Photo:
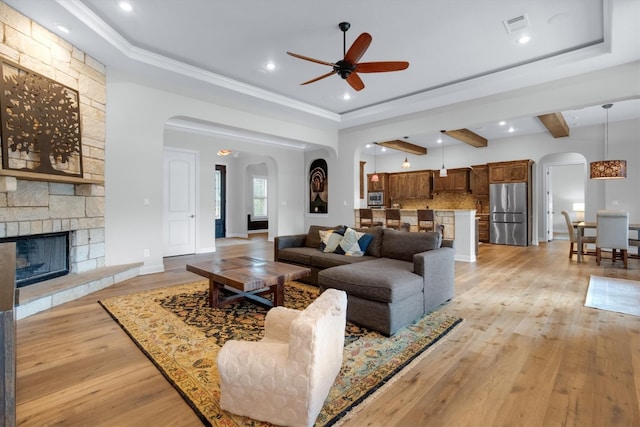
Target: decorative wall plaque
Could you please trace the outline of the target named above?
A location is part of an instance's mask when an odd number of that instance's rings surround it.
[[[78,92],[53,80],[8,61],[2,59],[0,71],[1,77],[0,109],[2,152],[2,168],[39,173],[82,177],[81,133]]]
[[[309,178],[310,194],[310,198],[309,213],[328,213],[328,186],[327,163],[324,159],[315,159],[310,166]]]

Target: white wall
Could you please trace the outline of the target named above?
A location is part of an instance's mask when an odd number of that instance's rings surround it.
[[[259,132],[305,143],[337,145],[337,133],[329,129],[319,129],[248,113],[140,85],[117,73],[109,72],[107,78],[107,136],[105,184],[105,265],[115,265],[143,261],[142,273],[158,272],[164,269],[162,257],[162,156],[165,143],[165,124],[171,117],[188,117],[203,121]],[[305,186],[304,152],[240,141],[232,141],[234,145],[255,155],[273,159],[269,174],[270,182],[274,182],[273,193],[275,203],[270,203],[270,217],[277,219],[270,222],[270,235],[295,233],[303,228],[303,190]],[[230,201],[231,212],[238,213],[229,224],[232,230],[240,229],[245,222],[243,199],[238,202]],[[194,134],[186,134],[179,138],[167,132],[174,141],[171,145],[180,148],[195,147],[205,142],[198,141]],[[246,165],[241,165],[238,172],[231,170],[227,178],[240,181],[245,174]],[[218,141],[218,148],[212,143],[212,151],[228,147],[230,141]],[[200,222],[209,220],[206,216],[212,213],[202,212]],[[200,241],[200,249],[209,247],[209,241]],[[150,257],[143,257],[144,248],[150,248]],[[208,154],[202,156],[201,161],[212,158]],[[206,180],[201,177],[201,191]],[[207,168],[201,168],[202,173],[206,174]]]
[[[311,143],[328,148],[305,152],[236,140],[232,143],[255,155],[255,159],[239,160],[239,167],[231,169],[230,178],[242,183],[248,165],[265,160],[268,166],[270,182],[276,183],[270,196],[270,236],[303,232],[312,224],[353,224],[355,207],[359,206],[359,165],[361,148],[367,143],[419,132],[470,127],[488,121],[534,115],[640,96],[640,62],[585,75],[450,106],[384,122],[335,132],[329,129],[318,129],[256,115],[142,86],[114,73],[108,73],[105,218],[106,226],[106,265],[144,261],[143,273],[162,271],[162,151],[165,141],[164,125],[170,117],[182,116]],[[530,159],[535,160],[535,219],[538,236],[544,230],[538,191],[541,181],[540,160],[552,153],[580,153],[589,161],[603,159],[603,131],[598,127],[574,129],[570,138],[557,139],[541,134],[490,141],[488,148],[478,149],[463,145],[446,147],[446,166],[452,168],[503,160]],[[631,222],[640,222],[639,182],[640,148],[638,141],[640,121],[611,123],[609,129],[609,157],[622,157],[628,160],[628,180],[614,182],[587,181],[586,219],[595,218],[595,211],[603,207],[629,210]],[[330,182],[328,214],[308,214],[308,169],[312,161],[319,157],[327,159]],[[440,150],[432,150],[429,155],[411,158],[412,169],[439,169],[441,161]],[[230,213],[240,221],[230,227],[241,231],[246,219],[245,207],[241,197],[229,202]],[[402,160],[401,152],[397,157],[378,156],[377,171],[397,171]],[[230,141],[213,138],[208,140],[212,151],[229,146]],[[175,147],[188,146],[195,136],[182,136]],[[142,258],[143,248],[151,248],[151,257]],[[203,141],[199,149],[204,152],[209,145]],[[150,205],[143,205],[143,199],[149,199]],[[242,184],[237,190],[244,193]]]

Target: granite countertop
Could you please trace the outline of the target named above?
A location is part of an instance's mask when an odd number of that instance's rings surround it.
[[[474,209],[457,209],[437,208],[428,208],[437,211],[461,211],[468,212],[466,211],[476,210]],[[416,212],[419,209],[412,208],[414,209],[406,208],[398,208],[402,211]],[[393,209],[391,208],[371,208],[372,210],[377,211],[383,211],[386,209]],[[483,213],[479,213],[479,215],[489,215],[488,213],[484,214]],[[359,210],[361,208],[355,208],[355,210]]]

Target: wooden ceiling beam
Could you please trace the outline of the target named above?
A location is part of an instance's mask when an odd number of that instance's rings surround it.
[[[568,137],[570,133],[570,129],[563,116],[561,112],[552,113],[543,115],[536,116],[548,130],[554,138]]]
[[[447,135],[463,142],[474,147],[479,148],[487,147],[488,141],[487,139],[467,129],[460,129],[442,132]]]
[[[390,140],[392,141],[379,142],[375,143],[378,145],[398,150],[406,153],[410,153],[416,155],[427,155],[427,148],[404,141],[400,140]]]

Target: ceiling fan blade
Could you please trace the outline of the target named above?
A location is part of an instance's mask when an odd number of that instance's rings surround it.
[[[330,72],[325,74],[311,80],[301,83],[301,85],[304,85],[315,82],[322,79],[330,76],[337,73],[335,72],[337,71],[332,71]]]
[[[354,42],[345,55],[344,60],[351,64],[356,64],[364,54],[368,48],[372,40],[371,34],[366,33],[362,33]]]
[[[384,62],[376,62],[360,63],[356,65],[356,72],[368,73],[383,72],[398,71],[406,69],[409,67],[409,63],[404,61],[388,61]]]
[[[358,91],[362,90],[365,86],[363,82],[356,72],[352,72],[346,79],[347,83],[355,90]]]
[[[320,64],[324,65],[333,66],[336,64],[320,60],[305,56],[297,54],[290,52],[286,52],[288,55],[301,59]]]

